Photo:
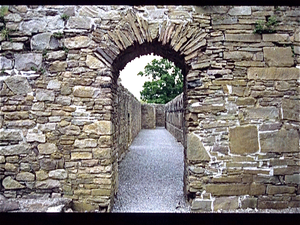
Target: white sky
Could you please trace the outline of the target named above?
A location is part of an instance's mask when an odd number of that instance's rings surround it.
[[[145,81],[150,80],[150,79],[143,76],[144,77],[136,75],[141,71],[144,71],[144,67],[150,62],[154,59],[160,59],[163,57],[151,55],[145,55],[135,59],[128,63],[122,71],[120,71],[120,76],[122,85],[128,89],[139,101],[140,99],[140,92],[143,88],[142,87]]]

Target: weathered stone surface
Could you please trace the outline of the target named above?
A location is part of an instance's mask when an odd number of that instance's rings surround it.
[[[71,155],[71,160],[75,160],[86,159],[92,159],[93,156],[92,153],[88,152],[72,152]]]
[[[48,189],[59,188],[61,185],[59,181],[58,180],[48,179],[47,180],[41,181],[37,181],[35,185],[35,188],[40,189]]]
[[[113,132],[113,125],[111,121],[97,121],[93,123],[88,125],[84,125],[83,129],[83,133],[84,132],[88,134],[105,135],[111,135]]]
[[[74,147],[83,148],[89,148],[96,147],[97,145],[97,140],[93,139],[84,139],[82,140],[76,139],[74,145]]]
[[[298,184],[299,186],[300,182],[300,174],[294,174],[292,175],[286,175],[285,178],[285,183],[288,184]]]
[[[62,72],[66,70],[67,66],[67,62],[58,61],[54,61],[49,68],[49,71],[54,72]]]
[[[154,129],[156,127],[155,122],[156,120],[155,107],[151,105],[144,104],[143,103],[141,107],[142,121],[142,128],[145,129]]]
[[[296,100],[287,99],[283,99],[282,101],[282,105],[283,119],[285,119],[295,121],[300,121],[300,100],[296,99]]]
[[[233,51],[231,52],[224,52],[224,59],[229,59],[244,60],[248,60],[252,59],[253,55],[254,54],[249,52],[243,51]]]
[[[290,80],[295,80],[299,79],[300,75],[300,69],[296,68],[278,68],[274,67],[266,68],[259,68],[251,67],[253,68],[249,68],[247,73],[248,79],[261,80],[285,80],[283,81]]]
[[[53,143],[46,143],[44,144],[39,144],[38,146],[39,154],[51,154],[57,151],[58,150],[56,145]]]
[[[33,20],[25,21],[22,24],[21,22],[20,29],[22,31],[29,32],[33,33],[44,32],[47,25],[47,22],[43,19],[35,20],[34,18]]]
[[[50,47],[49,45],[51,36],[53,34],[49,33],[41,33],[43,34],[38,34],[32,37],[31,42],[31,48],[34,50],[41,50],[46,49]]]
[[[13,66],[12,61],[13,60],[8,59],[5,57],[0,56],[0,67],[1,71],[3,69],[12,69]]]
[[[68,135],[72,136],[77,135],[79,135],[81,131],[79,127],[74,125],[71,125],[67,126],[62,129],[61,130],[62,133]]]
[[[257,198],[253,198],[249,197],[245,199],[242,199],[241,202],[241,208],[244,209],[251,208],[253,209],[257,208]]]
[[[111,192],[111,190],[107,189],[92,189],[92,193],[90,193],[94,196],[110,196]]]
[[[4,198],[5,199],[0,199],[0,212],[7,212],[17,210],[21,207],[20,206],[18,202]]]
[[[264,120],[277,119],[279,118],[279,109],[278,109],[275,107],[260,107],[256,108],[250,108],[244,111],[246,114],[245,118],[246,117],[248,119],[260,119]]]
[[[23,140],[22,136],[21,135],[21,131],[17,130],[9,129],[4,129],[6,130],[1,130],[0,133],[0,141],[19,141]]]
[[[99,204],[88,203],[83,201],[73,201],[73,207],[75,211],[82,212],[91,212],[97,210],[99,210]]]
[[[87,17],[70,17],[68,20],[67,24],[67,28],[84,29],[90,29],[91,25],[91,19]]]
[[[41,132],[36,132],[32,130],[29,130],[26,137],[27,142],[33,142],[38,141],[36,142],[44,143],[46,142],[46,138],[45,134],[44,134]]]
[[[88,67],[92,69],[96,69],[103,68],[105,65],[97,58],[93,56],[89,55],[87,55],[86,63]]]
[[[259,148],[258,143],[258,134],[257,127],[255,126],[247,126],[243,127],[229,128],[230,150],[230,152],[234,154],[245,154],[257,152]]]
[[[249,185],[243,184],[208,184],[204,187],[206,188],[206,192],[216,196],[229,196],[244,195],[249,194]]]
[[[96,148],[92,150],[93,156],[94,158],[101,159],[109,159],[111,156],[111,150],[107,148]]]
[[[16,155],[25,154],[29,154],[30,152],[30,146],[27,144],[21,143],[23,144],[14,145],[4,146],[2,147],[1,145],[0,149],[0,153],[5,156]]]
[[[17,181],[13,180],[12,177],[8,176],[9,177],[5,177],[2,182],[3,187],[8,190],[21,189],[25,188],[25,186],[21,184]]]
[[[238,208],[239,206],[238,202],[238,197],[219,197],[221,198],[216,198],[213,205],[214,205],[214,211],[221,210],[234,210]]]
[[[4,169],[7,171],[12,172],[17,172],[18,169],[14,164],[10,163],[7,162],[5,165]]]
[[[199,137],[192,133],[191,133],[187,135],[187,159],[191,161],[210,161],[210,159],[209,155],[201,142]]]
[[[7,113],[4,115],[4,119],[9,120],[19,120],[28,119],[29,117],[29,113],[27,112],[22,111],[20,112],[11,112]]]
[[[279,130],[281,131],[277,131],[265,133],[261,133],[260,136],[261,151],[264,152],[280,152],[278,153],[285,152],[299,152],[299,136],[297,131],[295,130]]]
[[[53,102],[55,99],[55,93],[53,91],[47,90],[38,89],[37,91],[36,89],[36,99],[39,101],[49,101]]]
[[[285,42],[289,41],[289,35],[287,34],[265,34],[261,35],[263,36],[263,41],[276,42]]]
[[[61,82],[57,80],[53,80],[49,81],[49,82],[47,86],[47,89],[58,90],[59,90],[61,86]]]
[[[21,181],[34,181],[35,179],[35,175],[29,172],[21,172],[17,174],[16,179],[16,180]]]
[[[13,42],[5,42],[5,41],[1,43],[1,49],[4,50],[12,50],[19,51],[23,50],[24,46],[24,44],[23,43]]]
[[[202,211],[212,211],[212,201],[207,199],[203,199],[195,198],[194,200],[193,198],[191,209],[193,211],[199,210]]]
[[[5,156],[2,156],[1,154],[0,159],[0,164],[6,163],[5,162]]]
[[[229,41],[242,42],[261,42],[261,35],[257,34],[231,34],[225,33],[225,40]]]
[[[241,106],[248,105],[254,105],[256,101],[253,97],[244,97],[246,98],[241,97],[241,98],[236,99],[236,104]]]
[[[274,66],[275,67],[289,67],[294,65],[294,60],[292,56],[292,51],[290,47],[264,47],[263,49],[264,55],[264,59],[267,65],[270,67]]]
[[[85,36],[75,36],[77,37],[67,38],[65,40],[65,46],[70,49],[86,48],[87,47],[91,44],[91,39],[89,37]]]
[[[241,15],[251,15],[251,7],[249,6],[235,6],[229,10],[228,13],[230,15],[240,16]]]
[[[249,194],[252,196],[256,196],[265,194],[266,190],[266,186],[263,184],[261,184],[253,182],[253,184],[252,182],[250,186],[250,190]]]
[[[4,81],[10,90],[15,94],[19,95],[26,94],[32,92],[31,86],[29,84],[26,78],[21,76],[11,76],[7,78]]]
[[[32,70],[31,68],[33,67],[37,69],[40,69],[42,62],[42,54],[38,53],[27,53],[23,54],[15,54],[15,69],[19,70],[23,70],[27,71]]]
[[[36,180],[39,181],[46,180],[48,177],[48,173],[47,172],[43,170],[40,170],[35,173],[36,176]]]
[[[61,180],[66,179],[68,176],[68,174],[66,170],[64,169],[59,169],[51,171],[49,173],[49,178]]]
[[[280,186],[268,185],[267,188],[267,194],[271,195],[278,194],[283,194],[287,193],[291,194],[295,193],[296,190],[295,187],[284,186]]]
[[[66,57],[66,52],[64,51],[53,51],[55,52],[50,52],[46,54],[47,59],[50,60],[64,60]]]
[[[92,98],[94,94],[95,90],[91,87],[79,86],[75,86],[73,89],[73,95],[76,97],[88,98]]]

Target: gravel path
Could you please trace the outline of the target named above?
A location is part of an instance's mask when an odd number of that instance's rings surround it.
[[[183,157],[183,146],[164,128],[155,128],[157,129],[141,130],[129,148],[129,152],[121,162],[119,166],[119,187],[112,212],[189,212],[189,208],[184,199],[183,186],[183,172],[184,168]]]

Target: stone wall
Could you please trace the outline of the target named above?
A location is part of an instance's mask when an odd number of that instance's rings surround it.
[[[169,102],[165,105],[166,123],[166,128],[179,142],[183,143],[183,137],[184,115],[183,98],[183,94],[181,94]]]
[[[119,162],[124,157],[127,150],[133,140],[139,132],[141,128],[141,103],[125,88],[120,84],[118,90],[118,114],[119,122],[117,132],[120,132],[117,134],[118,138],[118,151]]]
[[[156,127],[165,127],[165,105],[163,104],[153,104],[155,108],[156,122]]]
[[[107,6],[11,6],[0,22],[1,33],[0,40],[1,45],[0,118],[0,192],[9,197],[39,196],[48,193],[73,199],[73,209],[80,211],[110,211],[117,186],[120,135],[126,136],[126,131],[122,130],[119,115],[118,76],[121,69],[135,57],[153,52],[174,62],[183,72],[184,82],[183,106],[184,110],[183,143],[185,150],[185,191],[194,211],[245,208],[276,208],[299,207],[300,203],[299,115],[300,33],[300,7],[274,6]],[[260,34],[254,32],[256,22],[260,20],[266,23],[272,15],[278,22],[274,33]]]
[[[141,109],[142,129],[155,129],[156,125],[156,113],[155,106],[154,106],[151,104],[142,104]]]

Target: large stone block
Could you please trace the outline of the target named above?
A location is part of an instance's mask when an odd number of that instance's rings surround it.
[[[260,134],[260,138],[261,152],[276,152],[280,153],[285,152],[299,152],[299,136],[297,131],[295,130],[282,130],[278,131],[270,132]]]
[[[53,143],[46,143],[44,144],[39,144],[38,146],[39,154],[51,154],[57,151],[58,150],[56,145]]]
[[[199,137],[192,133],[191,133],[187,135],[187,159],[190,161],[210,161],[210,157],[203,145],[199,138]]]
[[[252,80],[285,80],[283,81],[290,80],[295,80],[299,79],[300,75],[300,69],[298,68],[279,68],[275,67],[265,68],[259,68],[253,67],[248,69],[247,74],[248,79]]]
[[[96,148],[92,150],[93,156],[94,158],[101,159],[109,159],[111,156],[111,150],[108,148]]]
[[[254,126],[249,125],[251,126],[240,127],[230,128],[229,131],[230,148],[230,152],[233,154],[247,154],[256,152],[259,150],[258,141],[258,133],[257,128],[258,127]]]
[[[300,29],[297,29],[294,34],[294,38],[295,42],[300,42]]]
[[[65,40],[65,46],[70,49],[75,49],[84,48],[88,47],[91,43],[91,39],[89,37],[85,36],[75,36],[77,37],[67,38]]]
[[[232,8],[228,11],[229,16],[230,15],[234,15],[236,16],[245,15],[251,15],[251,7],[249,6],[236,6]]]
[[[271,195],[278,194],[294,194],[296,192],[296,188],[295,187],[283,186],[268,185],[267,188],[267,194]]]
[[[38,89],[36,92],[36,100],[41,101],[49,101],[53,102],[55,99],[55,95],[54,91],[46,90]]]
[[[244,113],[245,111],[245,118],[250,119],[260,119],[264,120],[277,119],[279,118],[279,109],[278,109],[275,107],[261,107],[257,108],[251,108],[243,110]]]
[[[261,35],[257,34],[230,34],[226,33],[225,36],[225,40],[227,41],[244,42],[261,42]]]
[[[198,211],[196,210],[205,211],[212,211],[212,200],[204,199],[195,198],[194,200],[193,198],[191,209],[193,211]]]
[[[82,140],[76,139],[74,145],[74,147],[81,148],[92,148],[97,146],[97,140],[93,139],[84,139]]]
[[[15,94],[19,95],[26,94],[32,92],[31,86],[29,84],[26,78],[21,76],[13,76],[6,78],[4,81],[9,89]]]
[[[41,33],[43,34],[38,34],[33,36],[31,40],[31,49],[34,50],[41,50],[49,48],[50,39],[52,35],[51,33]]]
[[[286,175],[285,178],[285,183],[288,184],[298,184],[299,187],[300,183],[300,174],[293,174],[291,175]]]
[[[295,121],[300,121],[300,100],[296,99],[297,100],[287,99],[283,99],[282,102],[283,119],[285,119]]]
[[[17,181],[16,182],[13,178],[12,180],[12,177],[8,176],[9,177],[5,177],[2,182],[3,187],[8,190],[21,189],[25,188],[25,186],[21,184]]]
[[[289,41],[289,35],[287,34],[279,34],[275,33],[273,34],[263,34],[263,41],[276,42],[285,42]]]
[[[228,59],[241,60],[250,60],[252,59],[254,54],[249,52],[241,51],[234,51],[230,52],[224,52],[224,59]]]
[[[20,31],[30,32],[33,33],[44,32],[46,28],[47,24],[47,22],[46,20],[41,18],[42,19],[34,19],[22,22],[20,25]]]
[[[5,57],[0,56],[0,68],[1,70],[6,69],[12,69],[13,66],[12,61],[13,60],[8,59]]]
[[[40,189],[52,189],[61,187],[61,183],[57,180],[49,179],[42,181],[37,181],[35,185],[35,188]]]
[[[30,145],[23,143],[22,144],[14,145],[12,145],[0,147],[0,154],[6,156],[16,155],[25,154],[29,154],[30,152]]]
[[[68,174],[66,170],[64,169],[58,169],[56,170],[50,171],[49,173],[49,177],[55,179],[62,180],[67,178],[68,176]]]
[[[46,138],[45,134],[44,134],[41,132],[36,132],[32,130],[29,130],[26,137],[27,142],[35,142],[35,141],[37,142],[44,143],[46,142]]]
[[[70,17],[67,24],[67,28],[76,29],[90,29],[91,25],[91,19],[87,17]]]
[[[42,54],[36,53],[27,53],[23,54],[15,54],[15,69],[19,70],[23,70],[27,71],[32,70],[31,68],[33,67],[37,69],[40,69],[42,62]]]
[[[73,93],[74,97],[91,98],[93,97],[95,91],[94,88],[90,87],[80,86],[75,86],[73,89]]]
[[[17,174],[16,179],[16,180],[21,181],[34,181],[35,179],[35,175],[29,172],[21,172]]]
[[[93,156],[92,153],[88,152],[72,152],[71,155],[71,160],[75,160],[88,159],[92,159]]]
[[[0,133],[0,141],[19,141],[23,140],[22,136],[21,135],[21,131],[17,130],[9,129],[4,129],[6,130],[1,130]]]
[[[105,66],[100,60],[93,56],[89,55],[88,54],[86,60],[86,64],[89,68],[93,69],[97,69],[102,68]]]
[[[234,210],[238,209],[239,205],[239,201],[238,197],[219,197],[221,198],[216,198],[213,205],[214,205],[214,211],[221,210]]]
[[[113,125],[111,121],[97,121],[91,124],[87,125],[86,124],[83,128],[83,132],[86,132],[88,134],[105,135],[109,135],[113,134]]]
[[[208,184],[205,186],[206,190],[206,192],[216,196],[232,196],[245,195],[249,194],[249,189],[250,191],[249,185],[245,184],[237,184],[231,183],[233,184]]]
[[[294,65],[294,60],[292,50],[290,47],[264,47],[263,50],[264,54],[264,58],[266,63],[269,67],[275,66],[276,67],[289,67]]]
[[[64,72],[66,70],[67,66],[67,62],[57,61],[55,61],[50,65],[49,70],[51,72]]]

